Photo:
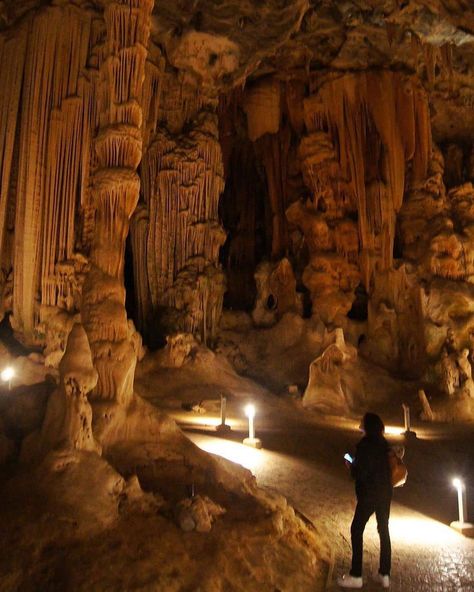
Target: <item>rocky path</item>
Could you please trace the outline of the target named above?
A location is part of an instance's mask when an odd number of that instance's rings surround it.
[[[447,526],[448,521],[456,518],[456,495],[450,484],[450,472],[456,468],[472,472],[472,456],[473,444],[472,431],[447,441],[439,433],[437,438],[422,438],[407,445],[407,462],[410,467],[410,478],[405,488],[395,491],[390,525],[393,551],[391,591],[396,592],[474,592],[474,540],[461,536]],[[356,431],[334,427],[292,423],[291,419],[283,424],[280,420],[278,427],[269,427],[273,422],[268,420],[261,434],[265,447],[261,452],[240,445],[240,435],[234,431],[224,439],[216,437],[213,432],[194,431],[188,435],[201,447],[247,466],[256,476],[260,485],[280,492],[323,533],[327,535],[333,546],[333,564],[327,588],[328,592],[337,590],[336,577],[350,568],[350,526],[354,504],[353,485],[341,460],[344,450],[350,450],[360,436]],[[378,567],[378,537],[373,516],[367,527],[364,540],[364,590],[371,591],[381,589],[371,580]]]

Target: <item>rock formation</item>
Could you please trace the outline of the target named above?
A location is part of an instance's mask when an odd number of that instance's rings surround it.
[[[90,251],[90,268],[83,287],[82,316],[99,376],[94,398],[129,402],[133,394],[133,380],[137,356],[129,337],[123,284],[125,240],[129,230],[129,220],[138,202],[140,181],[136,171],[142,156],[142,137],[141,130],[143,115],[140,102],[145,72],[151,13],[154,4],[152,0],[108,2],[104,8],[105,40],[98,53],[97,107],[98,131],[94,141],[95,159],[91,185],[91,200],[95,215],[95,230]]]
[[[264,327],[273,325],[276,321],[280,320],[285,313],[290,312],[302,313],[302,306],[301,299],[296,291],[296,281],[291,264],[288,259],[285,258],[275,263],[264,262],[259,265],[255,273],[255,279],[257,294],[256,296],[255,307],[252,313],[252,317],[255,325]]]
[[[357,350],[352,346],[345,343],[343,332],[339,327],[334,333],[333,342],[326,346],[321,354],[310,364],[308,384],[304,393],[302,401],[304,407],[312,408],[335,415],[347,415],[354,407],[362,392],[362,388],[355,388],[344,375],[344,367],[348,366],[347,375],[351,374],[351,365],[357,357]]]
[[[206,497],[196,496],[195,497],[187,498],[181,502],[178,508],[178,514],[177,518],[180,526],[186,533],[196,529],[197,532],[209,532],[213,522],[217,517],[225,513],[225,509]]]
[[[161,505],[187,530],[208,531],[214,515],[232,521],[231,498],[252,498],[254,517],[260,521],[259,505],[272,516],[271,537],[284,537],[282,525],[314,542],[285,505],[262,496],[248,479],[191,448],[174,424],[134,394],[135,371],[148,346],[152,352],[140,366],[140,381],[170,373],[175,381],[159,385],[160,394],[195,388],[194,379],[224,376],[238,382],[234,368],[280,393],[304,392],[302,406],[347,416],[368,401],[374,379],[399,384],[410,378],[413,392],[424,386],[418,400],[426,420],[467,421],[474,420],[474,146],[474,7],[460,0],[336,0],[329,2],[298,0],[160,2],[145,0],[0,0],[0,334],[17,353],[1,351],[1,359],[18,365],[18,392],[5,393],[0,403],[0,462],[17,463],[18,450],[38,479],[39,495],[64,496],[68,524],[75,523],[81,495],[66,490],[69,481],[85,488],[88,468],[98,471],[94,490],[110,511],[110,520],[95,504],[90,513],[108,527],[121,517],[121,500],[138,499],[147,518]],[[203,490],[196,498],[182,500],[190,465]],[[321,566],[308,550],[310,560],[299,575],[302,591]],[[274,589],[290,590],[287,575],[271,580]],[[172,531],[164,514],[158,520],[168,534]],[[140,483],[150,483],[151,498],[142,492]]]
[[[24,440],[21,459],[25,462],[41,459],[53,450],[79,450],[92,451],[100,453],[101,447],[95,440],[92,429],[92,410],[88,397],[97,384],[98,374],[93,365],[90,347],[84,328],[81,324],[75,324],[69,335],[65,352],[59,364],[60,383],[58,388],[50,395],[41,429]]]
[[[283,8],[272,0],[229,16],[221,6],[159,7],[150,2],[55,3],[40,12],[33,11],[38,2],[3,2],[2,70],[3,84],[1,241],[5,287],[9,271],[13,267],[13,324],[25,341],[47,343],[59,338],[51,335],[52,307],[72,315],[82,308],[81,292],[88,264],[121,281],[127,224],[138,200],[139,177],[135,171],[141,162],[142,200],[133,218],[131,238],[137,327],[145,333],[155,321],[166,330],[191,331],[212,342],[216,336],[225,283],[219,264],[219,249],[225,239],[217,211],[232,142],[217,133],[225,127],[248,140],[264,174],[268,201],[266,208],[267,256],[298,255],[290,235],[296,226],[303,235],[308,251],[304,274],[297,281],[308,288],[314,310],[327,322],[341,324],[353,303],[355,289],[362,284],[371,298],[374,275],[392,270],[395,242],[408,258],[416,246],[407,224],[415,224],[414,207],[426,202],[430,174],[432,125],[450,160],[445,175],[452,210],[468,236],[469,180],[464,177],[465,149],[447,132],[439,112],[431,123],[428,102],[438,106],[445,87],[446,105],[457,105],[456,92],[467,97],[468,91],[457,74],[471,33],[460,29],[457,8],[438,3],[431,13],[415,2],[409,7],[385,6],[378,20],[336,1],[334,14],[298,1]],[[460,243],[468,239],[439,235],[419,250],[432,251],[431,273],[458,280],[466,274],[446,268],[445,249],[459,263]],[[94,350],[101,339],[84,319]],[[98,392],[106,392],[113,380],[99,378]],[[228,109],[217,109],[218,98],[226,93]],[[245,90],[229,91],[245,78],[249,78]],[[60,60],[54,59],[59,46],[69,48]],[[275,76],[270,69],[284,66],[285,76]],[[393,67],[403,63],[411,74]],[[370,35],[362,36],[363,27],[370,28]],[[320,74],[314,60],[326,68]],[[378,44],[378,55],[368,39]],[[218,117],[233,118],[225,124]],[[114,199],[122,204],[116,212]]]
[[[74,322],[83,322],[99,378],[91,399],[131,403],[136,355],[126,317],[130,315],[147,343],[155,348],[176,332],[190,333],[213,348],[218,342],[222,307],[255,311],[256,324],[270,325],[288,311],[301,311],[364,341],[364,356],[392,371],[416,378],[436,374],[446,330],[452,328],[460,351],[469,346],[472,318],[474,168],[472,138],[474,130],[471,49],[474,40],[473,11],[459,2],[358,2],[310,3],[300,0],[285,4],[274,0],[242,6],[231,2],[160,5],[150,0],[64,1],[3,0],[0,12],[0,309],[24,344],[43,348],[48,366],[58,367]],[[292,283],[290,301],[273,303],[266,278],[281,260],[281,273]]]

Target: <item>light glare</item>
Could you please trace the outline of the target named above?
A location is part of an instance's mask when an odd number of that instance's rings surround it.
[[[385,433],[389,435],[400,436],[403,434],[403,428],[395,426],[392,426],[388,425],[390,426],[385,426]]]
[[[457,477],[452,480],[452,482],[453,486],[457,488],[457,489],[461,489],[463,484],[462,485],[462,481]]]
[[[11,380],[13,377],[15,373],[12,367],[6,367],[1,373],[0,375],[3,382],[7,382]]]
[[[192,439],[201,449],[207,452],[221,456],[233,462],[241,465],[255,474],[256,469],[260,466],[263,461],[262,451],[233,442],[221,439],[205,439],[197,437]]]
[[[394,541],[404,541],[415,547],[431,547],[435,544],[441,547],[457,540],[458,535],[445,525],[426,517],[411,515],[400,515],[391,517],[390,524],[390,530],[391,536]]]
[[[245,408],[245,412],[246,416],[250,419],[253,419],[255,416],[255,405],[251,404],[247,404]]]

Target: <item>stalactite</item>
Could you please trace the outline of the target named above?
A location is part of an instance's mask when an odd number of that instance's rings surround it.
[[[430,111],[428,102],[422,93],[419,93],[417,98],[414,102],[415,106],[416,136],[416,146],[413,159],[412,174],[412,182],[415,183],[424,181],[428,175],[429,166],[432,152],[432,143],[431,128]]]
[[[248,136],[251,141],[254,141],[266,134],[276,134],[280,128],[281,110],[281,85],[279,81],[272,77],[272,78],[262,80],[251,87],[246,89],[243,104],[243,108],[247,115]]]
[[[440,47],[440,55],[444,70],[447,77],[451,83],[454,72],[453,67],[453,43],[446,43]]]
[[[154,44],[150,43],[149,54],[145,66],[145,78],[143,83],[142,96],[143,120],[144,122],[142,130],[144,153],[150,144],[160,122],[160,112],[162,101],[162,91],[165,79],[165,60],[160,51]]]
[[[79,156],[82,143],[82,103],[79,97],[64,100],[61,109],[52,113],[49,134],[46,171],[44,213],[43,223],[42,266],[41,276],[42,282],[42,304],[49,306],[57,306],[57,279],[55,270],[57,262],[72,260],[74,253],[74,238],[76,199],[80,160]]]
[[[423,49],[422,44],[418,36],[412,31],[410,35],[410,41],[412,57],[416,68],[416,66],[418,62],[419,56]]]
[[[300,135],[304,132],[304,115],[303,102],[305,94],[305,85],[303,81],[299,80],[291,80],[287,82],[285,89],[286,107],[292,128]]]
[[[388,22],[386,24],[387,39],[388,39],[389,46],[392,46],[394,39],[395,39],[398,32],[398,26],[392,23]]]
[[[293,205],[287,212],[288,219],[302,229],[310,250],[311,261],[302,278],[312,293],[313,309],[327,321],[332,322],[337,314],[345,314],[350,308],[354,290],[361,278],[366,289],[370,290],[375,269],[379,272],[392,269],[397,214],[401,208],[408,181],[416,184],[427,177],[431,153],[431,134],[426,94],[415,79],[395,72],[382,70],[328,78],[305,100],[304,109],[307,134],[300,143],[299,152],[304,180],[312,193],[312,203]]]
[[[367,286],[375,263],[379,257],[385,269],[390,269],[395,227],[395,217],[402,204],[405,187],[405,173],[408,161],[412,161],[412,178],[417,179],[426,178],[431,149],[431,134],[429,122],[429,110],[425,94],[413,79],[391,71],[381,71],[344,76],[324,84],[315,98],[310,97],[305,106],[306,124],[310,132],[319,133],[327,129],[334,144],[341,180],[348,180],[351,192],[357,204],[359,232],[362,252],[361,263],[365,271],[364,281]],[[370,198],[367,188],[372,178],[385,184],[381,192],[381,185],[372,185]],[[375,241],[375,236],[381,235],[381,228],[389,234]],[[338,201],[339,186],[334,182],[334,192]],[[384,252],[383,256],[374,253],[374,248]],[[381,214],[382,221],[375,216],[377,211]]]
[[[246,114],[248,134],[249,139],[255,143],[256,151],[263,163],[266,174],[271,219],[270,226],[272,242],[271,255],[273,259],[278,259],[285,255],[288,249],[288,234],[285,216],[289,153],[291,140],[291,129],[287,119],[291,119],[298,125],[303,125],[301,102],[299,110],[288,105],[289,98],[282,91],[288,90],[290,96],[301,96],[302,87],[295,84],[289,85],[287,90],[276,77],[269,77],[258,82],[249,88],[246,88],[242,98],[242,107]],[[289,117],[282,118],[283,113]],[[298,116],[301,120],[298,124]]]
[[[186,207],[180,209],[179,222],[171,214],[174,208],[172,196],[174,191],[172,184],[176,181],[183,202],[194,202],[203,196],[194,196],[195,192],[201,193],[191,180],[194,176],[214,174],[207,172],[189,172],[194,153],[191,146],[195,143],[205,143],[208,132],[204,130],[200,140],[192,130],[201,125],[191,123],[197,118],[203,122],[202,110],[205,102],[212,111],[215,101],[203,97],[198,86],[173,72],[165,71],[165,61],[158,47],[151,44],[146,67],[142,94],[143,116],[143,157],[140,169],[142,187],[143,203],[132,223],[132,247],[136,288],[143,297],[137,300],[137,327],[146,333],[152,331],[150,322],[164,297],[164,291],[171,287],[179,272],[187,263],[190,254],[184,252],[175,262],[173,243],[177,240],[181,243],[181,237],[189,234],[199,221],[208,219],[208,215],[196,209],[193,215],[186,219]],[[170,166],[175,169],[176,180],[165,179],[166,173],[159,168],[174,160],[171,152],[177,148],[176,162]],[[191,129],[191,139],[189,143],[189,153],[186,157],[186,137],[179,135],[185,126]],[[190,243],[187,249],[191,252],[207,252],[208,247]],[[172,252],[171,271],[164,277],[161,271],[167,268],[166,254]],[[202,189],[214,196],[214,189],[205,182]],[[209,158],[220,159],[220,153],[205,158],[210,162],[203,167],[213,168]],[[156,212],[161,212],[170,224],[164,224]],[[210,237],[212,232],[204,231],[200,235]],[[217,252],[214,245],[208,254]],[[182,156],[183,165],[176,164]],[[176,147],[183,143],[184,151]],[[217,262],[217,255],[212,255],[213,261]],[[208,245],[210,240],[203,240]],[[217,214],[213,215],[217,221]],[[167,193],[170,197],[165,199]]]
[[[132,244],[132,250],[134,257],[134,283],[137,306],[135,321],[139,329],[146,334],[147,330],[147,322],[150,317],[152,309],[147,270],[147,243],[149,224],[148,208],[143,204],[137,207],[131,221],[130,229]]]
[[[286,186],[288,171],[287,166],[291,135],[291,131],[288,125],[284,125],[277,134],[266,134],[257,141],[257,150],[260,154],[265,168],[271,215],[272,243],[271,256],[276,259],[283,256],[288,248],[288,234],[285,217],[286,193]]]
[[[226,306],[237,309],[251,310],[255,301],[255,283],[254,274],[256,266],[264,254],[266,231],[263,221],[265,209],[265,189],[263,180],[257,168],[254,146],[248,139],[236,137],[237,133],[233,127],[235,120],[231,119],[232,105],[228,110],[224,110],[219,114],[221,146],[223,136],[230,141],[226,149],[230,151],[228,158],[226,184],[220,207],[223,224],[228,233],[227,240],[222,249],[221,255],[227,278]]]
[[[424,43],[423,46],[424,58],[426,71],[426,75],[428,83],[431,87],[434,85],[436,72],[437,58],[438,50],[439,49],[428,43]]]

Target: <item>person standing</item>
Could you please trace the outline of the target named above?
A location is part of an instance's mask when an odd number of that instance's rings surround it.
[[[389,445],[384,436],[385,427],[380,417],[373,413],[366,413],[362,419],[361,426],[364,436],[357,445],[355,457],[350,465],[351,473],[355,481],[355,489],[357,500],[357,504],[351,527],[352,559],[352,565],[349,574],[343,576],[338,579],[339,586],[343,588],[361,588],[363,584],[362,575],[363,535],[365,527],[371,515],[375,512],[380,542],[380,556],[379,571],[374,578],[385,588],[390,587],[391,551],[391,544],[389,530],[389,517],[393,490],[391,482],[391,475],[389,461]]]

